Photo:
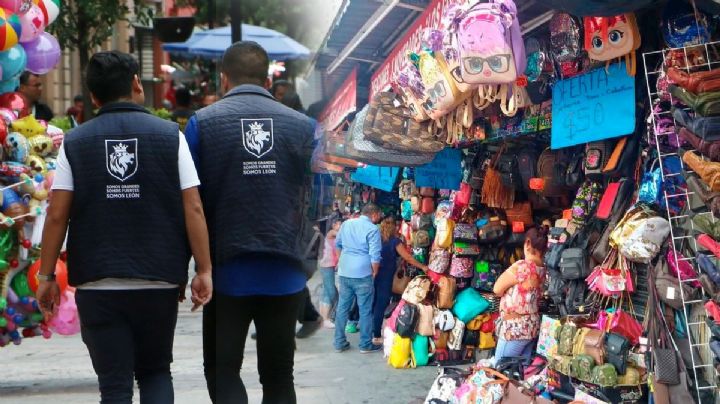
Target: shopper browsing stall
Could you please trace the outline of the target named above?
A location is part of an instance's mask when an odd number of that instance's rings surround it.
[[[533,228],[527,231],[524,246],[524,259],[517,262],[509,268],[499,277],[494,286],[493,292],[501,297],[500,308],[500,322],[497,331],[498,339],[495,356],[496,364],[504,357],[523,356],[529,359],[540,328],[540,317],[538,307],[538,303],[542,293],[544,274],[544,255],[547,248],[548,238],[548,228],[544,226],[537,228]]]
[[[375,297],[373,307],[373,333],[374,343],[378,344],[382,344],[382,327],[385,311],[391,299],[393,277],[397,270],[398,257],[425,272],[429,271],[427,266],[416,260],[405,248],[398,234],[395,217],[387,217],[380,223],[380,230],[382,242],[381,257],[379,270],[374,280],[374,287]]]
[[[334,328],[335,313],[338,297],[338,291],[336,286],[335,275],[339,258],[339,254],[335,246],[336,237],[343,221],[339,219],[332,222],[332,227],[328,232],[325,238],[322,257],[319,262],[320,271],[322,276],[323,284],[323,298],[321,302],[320,311],[324,318],[324,326],[327,328]]]

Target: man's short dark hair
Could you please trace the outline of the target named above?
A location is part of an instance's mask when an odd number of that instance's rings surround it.
[[[83,96],[81,95],[76,95],[73,100],[75,102],[79,102],[84,101]]]
[[[367,203],[362,209],[361,214],[367,216],[382,212],[381,211],[381,210],[378,205],[377,205],[373,203]]]
[[[179,106],[186,107],[190,107],[191,103],[191,94],[189,90],[185,88],[181,88],[177,90],[176,90],[175,94],[176,104]]]
[[[19,81],[21,85],[27,85],[29,81],[29,79],[31,75],[37,77],[39,77],[40,76],[29,71],[24,71],[20,76]]]
[[[134,76],[138,74],[139,68],[137,61],[131,55],[117,51],[104,51],[96,53],[92,56],[89,62],[86,73],[86,79],[89,90],[99,102],[103,104],[127,97],[132,96],[132,85]]]
[[[252,41],[240,41],[231,45],[224,53],[221,64],[221,71],[233,85],[250,84],[264,85],[268,77],[269,63],[269,58],[266,51],[257,43]]]

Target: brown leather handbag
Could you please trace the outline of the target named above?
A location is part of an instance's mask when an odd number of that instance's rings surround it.
[[[527,201],[525,202],[515,202],[511,208],[505,210],[506,215],[508,223],[521,222],[528,226],[532,226],[534,223],[532,206],[531,202]]]
[[[405,267],[403,266],[399,266],[393,278],[392,287],[392,293],[397,294],[403,294],[409,283],[411,279]]]
[[[379,146],[393,150],[408,152],[435,153],[440,151],[446,146],[441,142],[437,141],[428,130],[427,125],[418,122],[413,119],[413,114],[394,93],[386,92],[380,92],[371,100],[367,114],[363,123],[363,133],[367,139]]]
[[[688,73],[674,67],[670,67],[667,71],[667,74],[671,81],[695,94],[706,92],[720,91],[720,69],[715,69],[708,71]]]
[[[604,358],[605,354],[604,347],[604,332],[601,330],[597,330],[593,329],[586,333],[584,340],[584,353],[591,356],[596,361],[596,365],[600,365],[604,363]]]
[[[682,157],[683,162],[699,175],[702,180],[708,185],[713,192],[720,192],[720,163],[705,161],[701,159],[698,155],[691,151],[684,153]]]

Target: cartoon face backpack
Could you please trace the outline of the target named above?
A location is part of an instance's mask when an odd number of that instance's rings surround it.
[[[492,101],[500,100],[500,107],[504,114],[511,116],[517,111],[518,106],[513,96],[518,76],[524,72],[526,67],[526,56],[515,5],[512,0],[495,0],[489,3],[477,3],[456,14],[448,28],[449,33],[457,45],[460,63],[460,77],[463,82],[478,85],[478,96],[480,100]]]
[[[612,60],[625,58],[627,74],[634,77],[636,71],[636,56],[635,51],[639,49],[641,42],[639,28],[634,13],[629,13],[611,17],[584,17],[585,39],[585,48],[591,60],[606,61],[608,66]]]
[[[422,105],[425,91],[420,74],[415,65],[409,63],[398,75],[396,81],[400,95],[412,114],[413,119],[418,122],[427,121],[429,117]]]

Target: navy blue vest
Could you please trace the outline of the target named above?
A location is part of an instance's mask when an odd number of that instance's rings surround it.
[[[303,220],[305,180],[313,148],[314,123],[309,118],[279,103],[265,90],[258,86],[242,85],[235,88],[217,103],[196,112],[200,140],[199,173],[202,185],[201,191],[209,232],[213,265],[217,268],[243,255],[255,253],[286,257],[299,261],[299,245]]]
[[[101,108],[97,117],[72,130],[65,138],[64,147],[73,173],[74,189],[68,236],[68,268],[70,285],[77,285],[106,278],[134,278],[184,284],[187,280],[187,272],[190,253],[186,232],[178,167],[179,134],[177,124],[153,116],[140,106],[130,103],[112,103]]]

